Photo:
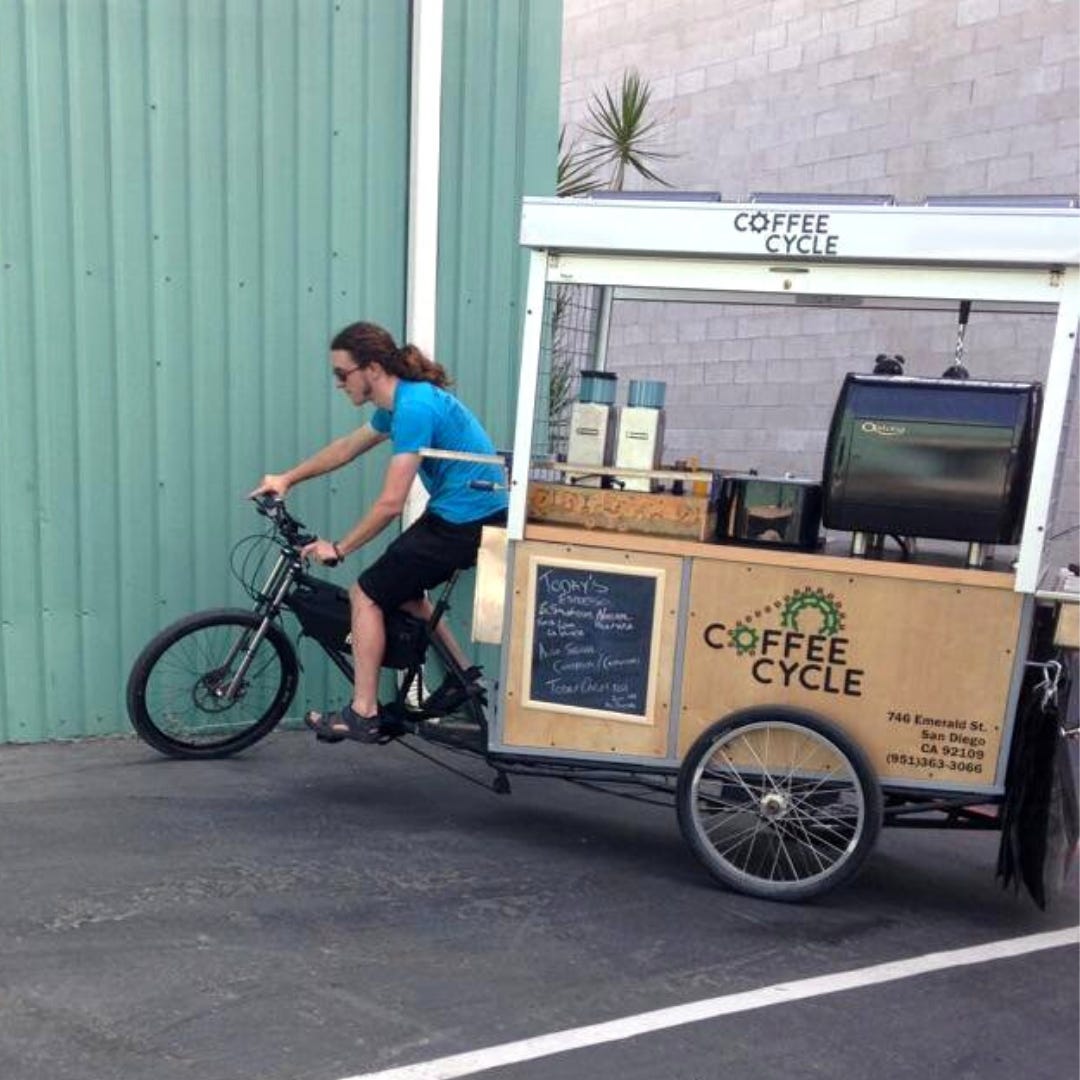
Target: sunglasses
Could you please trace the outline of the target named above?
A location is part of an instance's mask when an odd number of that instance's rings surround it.
[[[339,385],[344,385],[350,376],[361,369],[355,366],[348,369],[333,368],[332,373],[335,380]]]

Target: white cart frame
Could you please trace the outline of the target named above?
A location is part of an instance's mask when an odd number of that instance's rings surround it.
[[[509,541],[523,540],[540,362],[546,285],[565,283],[616,287],[625,298],[639,289],[668,290],[663,299],[789,305],[812,297],[822,305],[956,310],[961,301],[971,301],[971,311],[1057,314],[1031,483],[1019,550],[1015,590],[1034,597],[1039,585],[1080,316],[1080,211],[1068,209],[975,207],[836,206],[529,199],[524,200],[520,238],[530,255],[510,494]],[[799,253],[816,245],[822,253]]]

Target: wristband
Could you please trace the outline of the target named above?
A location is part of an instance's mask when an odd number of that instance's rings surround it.
[[[340,548],[337,541],[332,542],[332,547],[339,562],[343,561],[344,557],[345,557]]]

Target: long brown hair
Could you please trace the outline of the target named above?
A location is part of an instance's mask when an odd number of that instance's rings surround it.
[[[359,368],[364,368],[377,361],[387,373],[408,381],[425,381],[445,389],[452,383],[444,367],[430,359],[418,348],[410,343],[399,348],[389,332],[376,324],[368,322],[356,322],[344,328],[336,334],[331,343],[331,350],[347,351]]]

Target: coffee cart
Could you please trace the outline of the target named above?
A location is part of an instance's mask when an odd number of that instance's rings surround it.
[[[446,586],[427,623],[389,612],[384,667],[398,669],[380,741],[412,736],[474,755],[495,770],[495,791],[508,792],[512,775],[558,778],[675,805],[685,839],[714,877],[729,887],[772,900],[804,900],[846,881],[864,861],[884,823],[1002,829],[1001,876],[1022,879],[1040,903],[1048,791],[1057,776],[1064,801],[1074,780],[1062,762],[1062,677],[1079,639],[1076,573],[1057,580],[1047,537],[1080,321],[1080,212],[1054,208],[846,206],[528,199],[520,236],[531,255],[506,529],[485,529],[476,579],[473,637],[501,646],[501,672],[491,700],[437,633],[457,576]],[[755,485],[686,466],[652,469],[557,457],[537,421],[550,378],[542,362],[550,289],[591,285],[642,300],[958,311],[961,318],[995,312],[1043,314],[1052,320],[1053,336],[1044,385],[848,374],[837,401],[822,477],[829,542],[819,546],[808,486],[799,507],[750,497]],[[279,499],[255,500],[271,530],[238,542],[232,564],[254,607],[196,612],[161,630],[135,660],[127,688],[134,729],[162,754],[196,759],[227,756],[257,743],[286,715],[301,676],[298,655],[282,624],[287,611],[351,681],[349,597],[342,587],[313,575],[299,553],[313,537]],[[630,399],[635,436],[657,436],[654,386]],[[605,401],[581,412],[598,418],[572,447],[606,444]],[[593,372],[589,392],[609,397],[611,379]],[[1062,833],[1075,845],[1075,804]],[[659,464],[633,445],[632,461]],[[431,447],[432,456],[478,457]],[[1007,544],[996,557],[985,543]]]
[[[779,899],[801,899],[831,888],[855,872],[883,824],[925,818],[953,825],[997,826],[1021,696],[1035,675],[1044,695],[1060,669],[1051,652],[1032,653],[1037,626],[1052,618],[1050,647],[1076,648],[1076,597],[1045,563],[1047,534],[1080,318],[1080,215],[1075,209],[989,206],[843,206],[525,199],[520,237],[530,256],[507,531],[486,535],[477,587],[474,637],[503,644],[498,700],[489,721],[488,760],[543,775],[587,774],[672,785],[683,835],[716,878],[744,892]],[[994,561],[980,547],[927,549],[910,558],[884,557],[856,533],[810,552],[714,543],[711,499],[698,474],[647,473],[650,478],[679,480],[683,493],[640,494],[564,483],[575,462],[554,462],[538,431],[546,303],[554,286],[595,285],[639,299],[932,310],[1045,314],[1054,325],[1018,546]]]

